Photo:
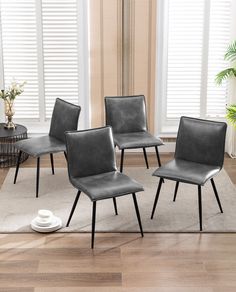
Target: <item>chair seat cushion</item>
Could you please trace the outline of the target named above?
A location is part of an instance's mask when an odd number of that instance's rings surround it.
[[[133,193],[139,192],[144,190],[142,186],[134,180],[123,174],[117,171],[108,172],[96,175],[89,176],[81,178],[71,178],[71,183],[77,188],[89,196],[92,201],[94,201],[111,198],[128,194]]]
[[[45,136],[22,140],[15,143],[14,146],[18,149],[34,157],[36,157],[40,156],[44,154],[53,153],[64,151],[66,150],[66,148],[65,144],[61,141],[49,135]]]
[[[120,149],[129,149],[147,147],[158,146],[163,145],[163,143],[161,139],[155,137],[149,133],[145,131],[141,132],[124,133],[120,134],[114,134],[114,142],[119,148]]]
[[[175,159],[158,168],[153,174],[153,176],[155,176],[172,180],[182,182],[199,185],[203,185],[210,179],[220,171],[220,167],[202,164],[184,160],[179,159]]]

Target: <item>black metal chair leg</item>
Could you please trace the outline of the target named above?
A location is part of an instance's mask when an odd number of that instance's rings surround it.
[[[218,194],[215,184],[213,179],[212,177],[211,182],[212,186],[215,194],[215,196],[217,200],[221,213],[223,213],[223,211],[220,200]]]
[[[159,154],[158,148],[159,147],[155,146],[156,154],[159,167],[161,166],[161,162]]]
[[[138,221],[140,229],[141,234],[142,238],[144,236],[142,226],[141,219],[140,215],[137,201],[136,196],[136,194],[134,193],[132,193],[134,204],[135,208]]]
[[[93,207],[92,222],[92,235],[91,242],[91,246],[92,250],[94,248],[94,244],[95,230],[96,214],[96,201],[93,202]]]
[[[144,146],[143,151],[144,156],[147,169],[149,169],[148,161],[147,156],[146,150]]]
[[[156,196],[154,202],[153,208],[151,216],[151,218],[152,220],[155,212],[156,207],[160,192],[163,181],[163,178],[160,178],[159,184],[157,189]]]
[[[155,146],[155,149],[158,163],[159,167],[161,167],[161,162],[159,153],[158,148],[158,146]],[[164,179],[163,178],[163,183],[165,183]]]
[[[67,154],[64,150],[64,155],[67,162]]]
[[[113,202],[115,213],[115,215],[118,215],[117,205],[116,198],[113,198]]]
[[[202,231],[202,200],[201,191],[201,187],[199,184],[198,189],[198,196],[199,212],[199,219],[200,227],[200,231]]]
[[[39,181],[40,167],[40,157],[37,157],[37,167],[36,182],[36,197],[38,197],[39,189]]]
[[[71,210],[69,217],[67,222],[66,227],[68,227],[70,223],[72,217],[78,201],[80,196],[81,192],[82,191],[78,190],[76,197]]]
[[[123,170],[123,166],[124,154],[124,149],[121,150],[121,154],[120,167],[120,171],[122,174]]]
[[[21,157],[22,153],[22,151],[19,151],[17,162],[15,173],[14,181],[14,185],[16,182],[18,173],[20,162]]]
[[[50,153],[51,166],[52,170],[52,174],[54,175],[54,166],[53,153]]]
[[[175,190],[174,195],[173,201],[175,202],[178,190],[179,184],[179,182],[176,182]]]

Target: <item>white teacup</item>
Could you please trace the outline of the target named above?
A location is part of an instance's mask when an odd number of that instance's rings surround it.
[[[53,213],[49,210],[44,209],[40,209],[39,211],[38,209],[38,217],[43,218],[48,218],[53,216]]]
[[[51,225],[53,217],[53,213],[51,211],[42,209],[38,211],[38,215],[35,219],[35,223],[39,226],[46,227]]]

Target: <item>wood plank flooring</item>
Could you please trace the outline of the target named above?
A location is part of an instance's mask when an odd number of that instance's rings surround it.
[[[142,239],[138,233],[96,233],[95,250],[90,250],[90,234],[53,234],[45,235],[34,233],[30,234],[0,234],[0,291],[9,292],[85,292],[177,292],[236,292],[236,234],[180,234],[176,233],[168,234],[146,234]],[[130,153],[125,156],[125,165],[144,167],[143,155]],[[225,157],[225,168],[232,180],[236,185],[236,160]],[[55,167],[66,167],[65,161],[63,156],[59,154],[55,156]],[[35,159],[29,159],[21,166],[26,167],[35,167]],[[8,170],[0,169],[0,185],[2,185]],[[42,167],[50,167],[49,157],[42,157]],[[156,162],[155,155],[149,152],[150,165],[155,166]],[[162,163],[172,158],[171,154],[161,154]]]

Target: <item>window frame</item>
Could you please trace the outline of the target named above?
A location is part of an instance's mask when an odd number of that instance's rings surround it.
[[[155,89],[156,87],[155,102],[156,105],[155,110],[156,114],[155,119],[155,134],[161,135],[163,137],[176,137],[179,123],[179,118],[168,119],[166,115],[167,109],[167,85],[168,51],[168,18],[169,0],[158,0],[157,10],[156,47],[156,76]],[[200,97],[200,118],[209,119],[206,112],[207,110],[207,87],[208,65],[210,22],[209,16],[211,7],[211,1],[204,1],[203,26],[202,51],[201,74]],[[213,120],[221,121],[225,121],[225,117],[217,117]],[[232,11],[230,15],[234,15]],[[232,29],[232,22],[231,25],[231,30]]]
[[[3,87],[4,89],[4,73],[3,58],[3,54],[2,37],[2,29],[1,12],[0,14],[0,91]],[[4,120],[4,104],[2,100],[0,100],[0,122],[3,122]],[[1,10],[1,0],[0,2],[0,12]],[[2,71],[1,69],[2,67]]]
[[[77,29],[78,49],[78,75],[79,79],[78,94],[78,103],[82,108],[79,121],[79,129],[90,128],[90,104],[89,99],[90,95],[89,76],[89,42],[88,44],[89,36],[89,17],[88,13],[89,9],[89,5],[88,1],[76,0]],[[38,82],[39,94],[38,98],[39,104],[39,119],[14,118],[14,122],[24,124],[28,129],[28,133],[35,135],[47,133],[50,126],[50,119],[46,118],[45,98],[44,91],[44,67],[43,44],[43,35],[42,12],[42,0],[33,0],[34,2],[36,13],[36,36],[37,42]],[[1,13],[0,15],[0,66],[0,77],[0,87],[4,89],[4,60],[2,42]],[[1,100],[0,118],[1,122],[5,120],[3,105]],[[1,5],[1,0],[0,1],[0,7]]]

